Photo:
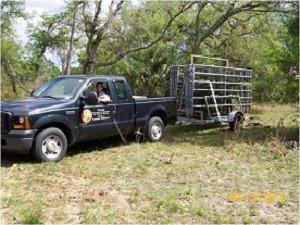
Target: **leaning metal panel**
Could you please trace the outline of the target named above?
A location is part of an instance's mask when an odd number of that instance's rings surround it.
[[[170,92],[170,96],[176,96],[177,94],[177,93],[176,89],[177,91],[178,81],[177,75],[178,71],[178,66],[174,65],[176,66],[171,66],[171,70],[170,68],[171,74],[171,81]]]
[[[184,66],[182,65],[173,65],[170,70],[171,74],[171,83],[170,92],[170,96],[181,96],[183,86],[184,74]]]

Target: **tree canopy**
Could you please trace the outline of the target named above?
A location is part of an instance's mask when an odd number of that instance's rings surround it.
[[[298,102],[299,78],[299,1],[291,1],[209,1],[140,1],[134,4],[130,1],[118,0],[103,1],[99,0],[85,1],[74,0],[67,1],[63,10],[56,13],[45,13],[39,17],[39,23],[30,23],[32,16],[24,13],[24,1],[1,1],[1,62],[2,84],[2,98],[12,98],[24,95],[47,79],[54,76],[74,74],[113,74],[125,76],[128,80],[135,94],[151,95],[155,94],[162,95],[168,93],[169,85],[169,69],[171,65],[189,63],[190,54],[197,54],[228,59],[231,66],[252,68],[254,76],[253,83],[253,100],[263,102]],[[15,20],[21,17],[28,22],[28,43],[22,47],[16,40]],[[57,61],[49,60],[48,55],[56,56]]]

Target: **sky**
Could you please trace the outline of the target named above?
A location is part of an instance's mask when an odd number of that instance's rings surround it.
[[[33,17],[28,20],[30,23],[37,24],[39,20],[41,14],[45,12],[50,13],[56,13],[62,11],[64,6],[66,5],[64,0],[25,0],[25,12],[26,12]],[[26,20],[20,18],[16,21],[15,25],[17,37],[16,36],[16,41],[23,46],[27,45],[28,40],[27,33],[26,34],[27,25],[27,21],[24,21]],[[47,52],[45,54],[46,58],[54,63],[61,69],[60,63],[58,58],[53,53]],[[108,7],[111,2],[111,0],[103,0],[103,10],[108,11]],[[139,4],[139,0],[131,0],[133,4]],[[74,62],[73,66],[78,66],[78,62]]]
[[[42,0],[25,0],[25,12],[26,12],[33,16],[30,22],[35,23],[39,22],[38,21],[39,16],[44,12],[53,13],[60,11],[65,4],[63,0],[50,0],[46,1]],[[27,22],[23,19],[18,19],[16,22],[15,26],[17,31],[17,41],[21,43],[23,45],[25,45],[28,40],[26,33]]]
[[[65,1],[63,0],[25,0],[25,11],[29,14],[35,16],[29,21],[37,24],[39,16],[44,12],[53,13],[60,12],[65,5]],[[15,25],[17,30],[17,36],[18,34],[17,40],[23,45],[25,45],[28,40],[27,38],[26,31],[27,23],[26,21],[22,19],[18,19]],[[110,4],[111,0],[104,0],[103,3],[103,8],[104,12],[106,7],[108,10],[108,5]],[[139,0],[131,0],[133,4],[139,4]]]
[[[25,0],[25,12],[29,13],[30,16],[32,16],[28,21],[36,25],[38,21],[40,16],[43,12],[54,13],[59,12],[65,4],[63,0],[47,0],[49,1],[41,0]],[[28,39],[26,31],[27,27],[27,23],[28,22],[21,18],[16,21],[15,25],[17,37],[16,36],[16,41],[23,46],[27,45]],[[61,70],[61,66],[58,58],[54,55],[49,52],[46,52],[45,55],[46,58],[56,64],[59,69]]]

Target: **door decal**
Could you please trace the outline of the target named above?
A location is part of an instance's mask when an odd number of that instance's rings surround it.
[[[102,120],[100,121],[105,120],[109,120],[111,118],[110,111],[108,111],[104,109],[97,109],[97,112],[92,112],[92,121],[97,121]]]
[[[89,123],[92,119],[92,113],[89,109],[85,109],[84,111],[83,109],[81,116],[82,122],[87,123]]]

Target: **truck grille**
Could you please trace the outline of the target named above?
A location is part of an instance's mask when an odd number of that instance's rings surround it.
[[[1,110],[1,135],[6,134],[10,131],[11,121],[10,123],[11,119],[11,114],[6,112],[2,112]]]

